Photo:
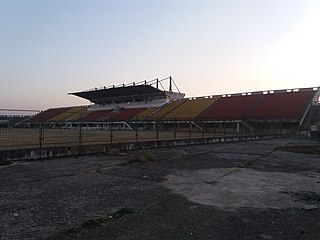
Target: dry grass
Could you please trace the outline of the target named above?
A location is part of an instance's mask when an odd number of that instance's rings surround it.
[[[111,134],[110,130],[90,130],[82,129],[80,133],[79,129],[44,129],[42,143],[42,147],[67,146],[76,146],[80,144],[84,145],[99,144],[107,144],[111,143]],[[36,148],[40,146],[40,129],[22,128],[12,128],[0,129],[0,150],[2,150]],[[133,130],[114,130],[112,133],[112,143],[131,142],[136,141],[136,132]],[[152,141],[157,139],[156,131],[138,131],[138,141]],[[173,131],[159,131],[158,140],[167,140],[174,139],[174,135]],[[176,139],[188,139],[190,134],[186,131],[176,132]],[[198,138],[202,137],[202,132],[192,132],[191,138]],[[206,133],[203,137],[210,137],[214,135],[211,133]],[[81,138],[79,138],[80,134]]]

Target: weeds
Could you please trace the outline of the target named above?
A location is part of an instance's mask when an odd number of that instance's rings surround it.
[[[144,156],[146,160],[151,162],[156,161],[156,157],[154,153],[150,150],[148,150],[144,152]]]
[[[101,226],[102,225],[110,221],[114,221],[123,217],[126,215],[132,214],[135,212],[134,209],[130,208],[121,208],[121,209],[113,213],[109,214],[106,215],[108,216],[95,216],[91,218],[86,220],[78,227],[73,228],[65,229],[59,232],[48,238],[48,240],[62,240],[66,238],[67,236],[72,235],[78,234],[81,230],[82,229],[90,229]]]

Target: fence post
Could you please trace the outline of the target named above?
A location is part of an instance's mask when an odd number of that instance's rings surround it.
[[[205,132],[204,123],[202,122],[201,126],[202,138],[204,138]]]
[[[235,136],[235,123],[233,119],[232,124],[232,134],[234,138]]]
[[[155,122],[156,128],[156,141],[160,140],[159,139],[159,127],[157,121]]]
[[[111,118],[110,127],[110,143],[112,146],[113,142],[113,121]]]
[[[271,134],[274,135],[276,135],[276,130],[274,124],[274,120],[272,120],[271,123],[272,130]]]
[[[138,125],[137,120],[136,118],[135,127],[135,139],[137,143],[138,141]]]
[[[250,136],[255,136],[256,134],[256,129],[254,123],[255,125],[255,121],[257,121],[255,118],[254,120],[250,120],[250,125],[252,128],[250,131]]]
[[[255,129],[255,137],[259,135],[259,121],[261,120],[257,120],[256,122]]]
[[[41,150],[43,146],[44,136],[44,120],[43,111],[40,112],[40,117],[39,132],[39,146],[40,150]],[[41,158],[41,153],[40,156]]]
[[[79,124],[78,122],[79,128],[79,150],[78,154],[81,154],[82,138],[83,138],[82,133],[83,135],[82,130],[82,115],[80,112]]]

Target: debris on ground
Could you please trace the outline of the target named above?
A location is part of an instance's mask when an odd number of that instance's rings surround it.
[[[1,160],[0,162],[0,166],[3,166],[12,164],[12,162],[7,160]]]
[[[259,234],[259,236],[263,239],[271,239],[273,238],[269,235],[263,234]]]
[[[129,163],[141,162],[144,163],[157,161],[158,159],[154,153],[154,152],[150,150],[147,150],[143,152],[144,153],[139,155],[133,156],[129,159]]]
[[[119,150],[121,149],[116,148],[112,148],[108,151],[108,155],[113,156],[122,156],[127,155]]]
[[[284,151],[296,153],[311,154],[320,154],[320,146],[318,145],[303,145],[299,146],[279,146],[274,149],[277,151]]]
[[[294,201],[296,202],[300,202],[304,204],[302,208],[306,210],[311,210],[316,209],[319,207],[315,204],[320,203],[320,195],[317,194],[313,192],[309,192],[305,191],[301,192],[293,192],[281,191],[278,193],[286,194],[290,194],[293,199],[294,197]]]
[[[311,210],[319,208],[315,205],[313,204],[307,204],[303,206],[303,209],[307,210]]]

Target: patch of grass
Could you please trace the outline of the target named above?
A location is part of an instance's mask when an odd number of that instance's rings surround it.
[[[142,163],[153,162],[157,160],[157,158],[154,153],[150,150],[146,150],[145,152],[144,150],[144,153],[140,155],[132,156],[130,160],[129,159],[129,163],[142,162]]]
[[[131,208],[121,208],[121,209],[117,211],[111,215],[112,219],[118,219],[126,215],[133,214],[134,212],[135,211]]]
[[[93,228],[99,226],[101,226],[101,224],[106,222],[109,221],[105,218],[101,216],[97,217],[95,217],[91,219],[89,219],[85,221],[81,224],[80,228]]]
[[[122,214],[125,215],[131,214],[135,213],[134,209],[132,208],[122,208],[117,212]]]
[[[126,215],[132,214],[135,212],[133,208],[122,208],[114,213],[108,214],[107,213],[107,217],[101,216],[95,216],[91,218],[84,221],[80,226],[67,229],[65,229],[55,234],[48,238],[48,240],[62,240],[71,235],[79,234],[82,228],[83,229],[92,229],[110,221],[114,221]]]
[[[75,234],[79,232],[79,229],[77,228],[68,228],[70,229],[65,229],[59,232],[48,238],[48,240],[62,240],[66,238],[64,237],[68,237],[67,236]]]
[[[148,150],[144,152],[144,156],[147,161],[152,161],[150,162],[155,161],[156,161],[156,157],[154,153],[150,150]]]

